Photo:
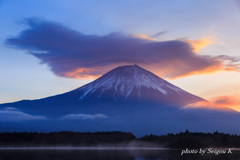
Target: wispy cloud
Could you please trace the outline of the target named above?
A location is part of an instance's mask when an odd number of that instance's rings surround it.
[[[216,56],[215,58],[224,63],[224,70],[231,71],[240,71],[240,67],[239,63],[240,61],[240,57],[238,56],[232,56],[222,55],[218,55],[220,56]]]
[[[82,114],[69,114],[62,117],[60,118],[65,120],[68,119],[78,120],[79,119],[86,120],[91,119],[89,120],[97,119],[101,119],[101,118],[105,119],[108,117],[105,115],[100,113],[94,114],[86,114],[80,113]]]
[[[150,37],[152,37],[156,38],[163,35],[167,33],[167,31],[160,31],[162,32],[155,33],[155,34]]]
[[[235,70],[239,71],[239,64],[235,64],[240,61],[238,59],[233,66],[231,57],[217,56],[205,56],[196,54],[195,51],[198,50],[204,46],[214,42],[208,39],[194,40],[185,40],[157,41],[153,38],[146,35],[127,35],[120,33],[113,33],[101,36],[95,35],[87,35],[77,31],[68,28],[58,23],[33,18],[24,20],[28,27],[28,28],[22,31],[18,36],[6,39],[6,44],[11,47],[26,50],[32,55],[40,59],[42,64],[47,64],[54,73],[59,76],[73,78],[85,78],[96,77],[117,66],[127,64],[138,64],[152,71],[160,76],[168,78],[175,78],[197,74],[211,73],[222,70]],[[160,32],[159,35],[164,34]]]
[[[220,97],[215,97],[211,99],[208,101],[202,101],[191,104],[189,104],[184,108],[203,108],[210,109],[225,110],[229,110],[229,111],[233,110],[238,111],[240,112],[240,98],[236,97],[228,96],[218,96]]]
[[[145,34],[132,34],[131,36],[135,38],[147,40],[154,41],[156,41],[156,38],[149,36]]]
[[[20,121],[37,120],[52,120],[44,116],[34,115],[26,113],[20,110],[13,107],[7,107],[0,110],[0,121]],[[87,114],[82,113],[78,114],[68,114],[61,117],[58,119],[65,120],[79,120],[77,119],[84,120],[89,120],[100,119],[104,119],[109,118],[105,115],[100,113],[94,114]]]
[[[11,107],[7,107],[0,110],[0,121],[18,121],[35,120],[45,120],[48,119],[44,116],[41,116],[31,115],[23,112],[15,108]]]
[[[204,46],[209,45],[215,43],[215,41],[211,40],[211,39],[209,36],[208,38],[204,38],[197,40],[188,39],[184,40],[185,42],[189,43],[192,47],[194,52],[196,52],[200,50],[200,49],[206,47]]]

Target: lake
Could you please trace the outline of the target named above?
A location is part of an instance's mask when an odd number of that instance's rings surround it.
[[[219,155],[211,154],[207,154],[203,155],[197,154],[191,154],[181,155],[182,150],[157,149],[111,149],[107,148],[103,149],[98,149],[92,148],[94,149],[70,148],[57,148],[53,149],[45,148],[39,148],[31,149],[27,148],[23,149],[0,149],[0,160],[187,160],[191,159],[198,160],[203,160],[210,159],[217,160],[221,159],[234,160],[240,160],[240,150],[233,150],[231,154],[217,154]]]

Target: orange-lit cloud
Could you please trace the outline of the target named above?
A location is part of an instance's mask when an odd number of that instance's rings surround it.
[[[158,75],[164,78],[176,78],[199,74],[208,74],[223,70],[232,71],[240,71],[240,58],[223,55],[217,56],[212,56],[200,55],[195,52],[205,46],[214,43],[210,38],[205,38],[198,40],[179,40],[157,41],[154,37],[158,37],[166,32],[160,32],[150,37],[144,34],[140,35],[127,35],[120,33],[113,33],[105,35],[88,35],[68,28],[58,23],[30,18],[31,19],[26,19],[26,23],[29,27],[21,32],[15,37],[9,38],[6,40],[6,44],[12,47],[26,50],[32,55],[40,60],[42,64],[48,65],[52,72],[58,76],[70,78],[79,78],[83,79],[90,78],[95,78],[118,66],[116,65],[129,64],[137,64],[146,68]]]
[[[101,75],[91,75],[90,73],[95,71],[96,70],[85,68],[78,68],[78,69],[71,71],[65,72],[61,72],[60,74],[65,77],[69,78],[82,79],[95,79],[99,77]]]
[[[181,60],[172,61],[172,63],[168,63],[168,61],[163,61],[162,63],[153,65],[143,65],[146,69],[150,70],[159,76],[164,77],[170,78],[171,79],[175,79],[189,76],[203,74],[211,74],[228,69],[228,67],[224,65],[223,61],[220,59],[211,57],[207,58],[207,56],[205,60],[205,65],[197,64],[199,62],[197,61],[194,62],[190,65],[194,68],[188,68],[190,67],[183,64],[185,62],[179,61]],[[236,68],[232,68],[230,69],[236,70]]]
[[[138,38],[146,40],[156,41],[156,38],[151,37],[145,34],[138,34],[140,35],[136,34],[132,34],[131,36],[135,38]]]
[[[240,58],[238,57],[221,55],[219,56],[212,57],[208,56],[204,56],[209,60],[212,59],[212,63],[209,63],[209,65],[205,65],[200,68],[200,67],[197,69],[190,69],[188,70],[185,65],[182,65],[180,61],[171,62],[176,65],[171,65],[162,63],[154,66],[147,66],[146,64],[146,68],[147,68],[156,74],[163,77],[167,77],[171,79],[175,79],[179,78],[186,77],[194,75],[207,74],[213,74],[219,71],[231,71],[240,72],[240,66],[238,63],[240,62]],[[168,66],[166,67],[162,67],[162,65]],[[177,69],[176,71],[176,66],[178,66]],[[160,71],[159,68],[162,68]]]
[[[202,108],[211,109],[222,110],[229,111],[234,110],[240,112],[240,98],[238,97],[225,96],[221,96],[219,97],[215,97],[211,99],[208,101],[202,101],[191,104],[189,104],[184,108]]]
[[[212,38],[207,37],[209,38],[204,38],[197,40],[188,39],[184,40],[186,42],[190,44],[191,44],[192,47],[194,52],[200,51],[199,50],[207,45],[209,45],[214,43],[216,42],[210,39]]]

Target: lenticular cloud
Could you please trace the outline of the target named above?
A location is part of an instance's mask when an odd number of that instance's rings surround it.
[[[127,64],[138,64],[153,71],[157,74],[164,77],[173,78],[195,74],[214,72],[220,70],[230,69],[225,64],[226,59],[220,57],[204,56],[196,54],[192,45],[186,41],[177,40],[163,41],[156,41],[119,33],[113,33],[101,36],[97,35],[88,35],[68,28],[61,24],[49,21],[41,20],[34,18],[24,20],[28,27],[28,28],[19,33],[19,35],[6,40],[6,45],[16,48],[26,50],[32,55],[38,58],[43,64],[47,64],[54,74],[62,77],[75,78],[86,78],[99,76],[116,66]],[[231,69],[234,68],[231,64]]]

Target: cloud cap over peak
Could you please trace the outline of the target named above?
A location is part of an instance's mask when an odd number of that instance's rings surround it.
[[[112,33],[104,36],[92,35],[87,35],[77,31],[68,28],[58,23],[33,18],[25,19],[25,24],[27,24],[28,28],[22,31],[18,36],[6,39],[6,44],[15,48],[27,50],[29,54],[34,56],[41,60],[41,63],[47,64],[54,73],[59,76],[73,78],[86,78],[99,76],[116,66],[126,64],[138,64],[151,69],[157,74],[164,77],[174,78],[196,74],[214,72],[220,70],[225,70],[226,66],[224,66],[224,60],[219,57],[203,56],[195,54],[192,45],[186,41],[177,40],[165,41],[159,41],[151,40],[137,36],[126,35],[121,33]]]

